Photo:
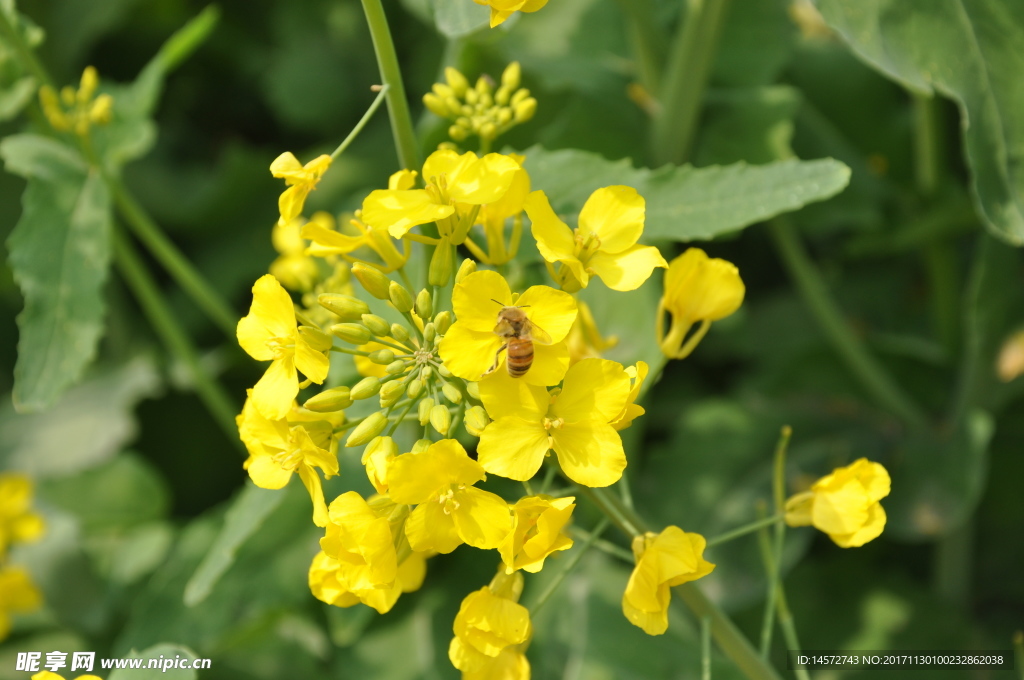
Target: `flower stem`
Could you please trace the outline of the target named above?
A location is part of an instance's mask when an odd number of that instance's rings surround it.
[[[527,607],[530,611],[531,617],[535,617],[564,580],[575,568],[581,559],[609,525],[609,520],[606,516],[598,524],[590,534],[588,539],[576,549],[560,571],[547,585],[545,589],[535,598],[531,602]]]
[[[703,617],[701,620],[701,639],[702,661],[702,669],[701,674],[702,680],[711,680],[711,622],[709,617]]]
[[[383,102],[387,93],[390,89],[389,84],[383,84],[379,90],[377,96],[357,124],[347,136],[331,154],[332,161],[341,155],[361,132]]]
[[[196,352],[187,335],[177,321],[128,238],[119,230],[115,228],[113,235],[115,261],[124,279],[138,301],[142,310],[170,353],[185,365],[192,377],[197,393],[217,423],[229,439],[241,448],[235,421],[236,407],[218,382],[205,371]]]
[[[586,541],[590,541],[594,547],[631,565],[635,563],[635,557],[630,551],[606,540],[594,537],[592,533],[577,527],[572,527],[571,532]]]
[[[53,82],[50,76],[27,43],[23,39],[16,27],[8,18],[5,12],[0,11],[0,34],[16,53],[24,66],[37,80],[37,85],[43,85],[53,87]]]
[[[818,324],[835,351],[867,392],[882,406],[898,416],[912,427],[923,427],[927,421],[925,414],[909,397],[869,352],[847,323],[834,299],[830,295],[821,274],[811,259],[793,226],[782,218],[776,218],[770,222],[770,232],[786,269]]]
[[[401,168],[413,170],[420,167],[418,146],[413,126],[409,107],[394,45],[381,0],[362,0],[363,9],[367,20],[383,84],[388,87],[386,95],[390,121]]]
[[[654,15],[654,8],[651,0],[618,0],[623,12],[627,17],[629,38],[635,61],[636,76],[639,83],[652,95],[658,91],[661,80],[661,65],[664,40]]]
[[[780,522],[784,519],[784,515],[776,515],[764,518],[738,528],[715,537],[708,540],[706,546],[708,548],[722,544],[732,540],[749,534],[755,532],[764,527],[770,527]]]

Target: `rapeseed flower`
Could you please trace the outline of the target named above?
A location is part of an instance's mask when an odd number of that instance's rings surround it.
[[[0,567],[0,640],[6,639],[11,629],[11,613],[28,612],[38,608],[42,602],[42,597],[27,571],[21,567],[13,566]]]
[[[645,217],[645,200],[632,187],[611,186],[595,190],[587,200],[579,215],[577,229],[573,231],[556,215],[543,191],[532,191],[525,203],[525,209],[532,222],[532,232],[541,255],[549,264],[549,271],[564,291],[575,292],[587,286],[591,276],[599,276],[609,288],[619,291],[633,291],[649,278],[654,268],[668,266],[656,247],[636,244],[643,232]],[[550,266],[559,263],[557,272]]]
[[[300,217],[284,224],[277,222],[272,231],[272,243],[279,256],[270,264],[269,271],[286,289],[303,292],[312,290],[321,275],[316,261],[306,254],[307,245],[302,235],[303,221]],[[315,214],[313,220],[318,219]]]
[[[634,419],[644,414],[646,409],[635,403],[639,396],[641,389],[649,371],[649,366],[644,361],[638,361],[635,366],[626,367],[626,372],[632,382],[632,386],[625,406],[616,418],[609,423],[618,431],[629,427]]]
[[[690,248],[671,262],[664,278],[664,292],[657,311],[656,332],[659,344],[664,355],[672,359],[682,359],[690,354],[704,336],[712,323],[733,314],[742,303],[746,290],[735,265],[719,258],[709,258],[704,251],[698,248]],[[664,315],[667,310],[671,315],[672,320],[669,334],[664,334]],[[700,327],[687,339],[692,326],[697,322],[701,323]]]
[[[331,164],[331,156],[323,154],[303,165],[297,159],[291,152],[285,152],[278,156],[271,164],[270,171],[275,178],[284,179],[288,188],[279,196],[279,203],[280,223],[287,224],[301,215],[307,195],[314,189]]]
[[[482,432],[478,448],[479,462],[487,472],[521,481],[529,480],[538,472],[548,451],[554,449],[563,472],[574,482],[592,487],[605,487],[617,481],[627,464],[620,436],[610,423],[620,415],[626,405],[631,389],[629,376],[619,363],[601,359],[586,359],[567,369],[561,390],[550,393],[546,388],[513,379],[503,373],[480,383],[480,398],[493,421]]]
[[[542,8],[546,5],[548,0],[474,0],[477,4],[482,5],[489,6],[491,11],[490,22],[490,27],[493,28],[501,24],[516,11],[527,13],[535,12]]]
[[[33,488],[32,480],[27,476],[17,473],[2,473],[0,477],[0,556],[5,555],[8,547],[15,543],[34,541],[44,532],[45,524],[41,516],[31,511]]]
[[[632,547],[636,562],[622,598],[623,613],[629,621],[651,635],[662,635],[667,629],[671,587],[701,578],[711,572],[715,566],[702,557],[707,542],[700,534],[688,533],[675,526],[668,526],[659,534],[648,532],[634,538]]]
[[[463,679],[528,680],[530,666],[521,651],[533,633],[528,610],[517,602],[523,588],[523,578],[520,572],[509,575],[500,572],[490,584],[464,598],[453,625],[454,636],[449,647],[449,657],[454,666],[463,672]]]
[[[840,547],[858,547],[872,540],[881,534],[886,522],[886,515],[879,501],[890,493],[890,476],[882,465],[861,458],[848,466],[837,469],[813,484],[810,490],[795,495],[788,499],[785,504],[786,522],[791,526],[804,526],[811,525],[827,534]]]
[[[570,366],[586,358],[600,358],[605,351],[615,347],[618,343],[617,336],[604,337],[600,333],[589,306],[583,300],[577,300],[578,312],[576,319],[566,339],[569,352]]]
[[[513,519],[512,530],[498,549],[504,563],[506,574],[521,569],[534,574],[542,570],[546,558],[554,552],[570,549],[574,542],[562,532],[569,522],[575,506],[574,497],[555,498],[545,495],[523,497],[512,507]]]

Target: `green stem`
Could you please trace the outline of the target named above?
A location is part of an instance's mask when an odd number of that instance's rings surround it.
[[[636,75],[639,82],[652,97],[658,92],[661,81],[661,66],[664,43],[662,32],[654,15],[654,7],[651,0],[619,0],[619,4],[628,21],[629,38],[636,63]]]
[[[778,620],[790,654],[799,655],[801,649],[793,618],[789,609],[783,586],[780,581],[777,586],[778,612]],[[794,673],[798,680],[810,680],[810,676],[803,664],[797,663]]]
[[[702,669],[701,674],[702,680],[711,680],[711,623],[709,617],[704,617],[701,621],[701,639],[702,661]]]
[[[784,264],[806,304],[835,351],[867,392],[882,406],[898,416],[913,427],[923,427],[927,421],[925,414],[908,396],[869,352],[844,319],[838,306],[829,293],[821,274],[811,259],[793,226],[782,218],[776,218],[770,222],[770,232]]]
[[[389,116],[399,161],[402,168],[412,170],[420,167],[418,146],[413,126],[409,107],[394,45],[381,0],[361,0],[369,28],[383,84],[388,86],[387,97]]]
[[[687,160],[699,117],[704,92],[714,60],[718,40],[730,0],[687,0],[687,12],[672,45],[660,99],[660,106],[653,129],[653,154],[657,162],[681,164]]]
[[[763,659],[767,660],[770,654],[775,618],[775,600],[777,580],[777,574],[772,553],[771,539],[767,527],[762,527],[758,532],[758,544],[765,569],[767,586],[765,606],[763,614],[760,642],[760,652]],[[763,506],[758,508],[761,515],[765,512]]]
[[[575,550],[563,567],[536,598],[527,607],[530,611],[531,617],[535,617],[565,579],[575,568],[581,559],[609,525],[609,520],[605,516],[590,534],[589,538]]]
[[[198,354],[162,296],[156,284],[126,235],[115,229],[113,236],[115,261],[123,277],[137,299],[142,310],[165,345],[170,354],[183,363],[191,375],[198,395],[227,437],[241,448],[235,418],[237,408],[217,381],[206,373],[201,364]]]
[[[706,548],[710,548],[749,534],[755,532],[764,527],[769,527],[779,523],[784,519],[784,515],[776,515],[771,517],[767,517],[707,540]]]
[[[950,530],[935,543],[935,565],[934,588],[940,596],[964,610],[969,607],[973,541],[973,517],[968,517],[961,525]]]
[[[349,134],[334,151],[331,155],[332,161],[341,155],[361,132],[383,102],[387,93],[390,89],[389,84],[384,84],[379,90],[377,96],[359,121]]]
[[[5,12],[0,11],[0,33],[6,41],[15,51],[25,67],[36,79],[39,85],[43,85],[53,87],[53,82],[48,73],[29,46],[23,39],[17,28],[8,18]]]
[[[575,534],[584,540],[592,543],[594,547],[608,554],[624,561],[632,565],[635,563],[635,558],[632,552],[606,540],[596,538],[589,532],[578,527],[572,527],[571,533]]]

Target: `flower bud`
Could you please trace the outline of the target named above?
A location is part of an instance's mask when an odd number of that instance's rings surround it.
[[[410,338],[407,329],[400,324],[394,323],[390,327],[390,334],[392,338],[403,344],[408,342]]]
[[[464,424],[467,431],[473,436],[479,437],[484,429],[490,422],[485,410],[482,406],[477,405],[466,410]]]
[[[448,111],[442,100],[436,95],[432,93],[428,93],[423,96],[423,103],[429,111],[442,118],[448,118]]]
[[[388,337],[390,330],[390,325],[386,320],[379,316],[372,314],[364,314],[361,318],[363,325],[374,335],[378,337]]]
[[[464,127],[454,123],[448,130],[449,137],[456,142],[463,142],[469,135],[469,131]]]
[[[518,61],[512,61],[504,70],[501,77],[501,83],[504,88],[513,91],[519,88],[521,81],[521,67]]]
[[[429,421],[431,412],[436,403],[432,398],[425,398],[418,403],[418,419],[421,426],[425,426]]]
[[[461,263],[455,278],[456,284],[460,283],[465,277],[477,270],[476,262],[472,259],[466,258]]]
[[[390,279],[374,267],[368,266],[361,263],[353,263],[351,270],[352,273],[368,293],[381,300],[389,300]]]
[[[430,439],[418,439],[413,445],[411,449],[411,453],[420,453],[428,449],[433,443]]]
[[[94,66],[87,66],[83,72],[80,82],[80,86],[76,96],[79,103],[85,103],[91,100],[98,86],[98,73]]]
[[[396,375],[402,373],[407,363],[403,360],[396,360],[389,364],[385,368],[385,372],[390,375]]]
[[[470,396],[474,399],[480,401],[479,382],[467,382],[467,391]]]
[[[350,447],[359,446],[368,442],[381,433],[388,423],[388,419],[383,412],[378,411],[373,413],[368,416],[354,428],[346,441],[345,446]]]
[[[451,424],[451,416],[447,406],[439,404],[430,409],[429,416],[429,421],[431,425],[438,433],[443,435],[447,434],[449,428]]]
[[[445,67],[445,79],[452,90],[457,97],[462,97],[469,88],[469,83],[463,74],[453,67]]]
[[[451,378],[452,374],[450,370],[443,364],[442,364],[436,368],[439,375],[443,378]]]
[[[379,379],[375,377],[366,377],[361,380],[350,389],[350,397],[354,400],[366,399],[375,395],[381,390],[381,383]]]
[[[462,394],[455,385],[449,383],[445,383],[442,388],[442,392],[447,400],[454,404],[459,404],[462,400]]]
[[[478,102],[479,98],[479,93],[474,89],[469,89],[464,93],[464,98],[467,104],[474,105]]]
[[[422,380],[417,378],[411,380],[408,385],[407,392],[410,398],[415,399],[419,397],[423,390],[424,384]]]
[[[364,450],[360,461],[365,467],[368,478],[378,493],[383,494],[387,492],[387,473],[388,463],[398,455],[398,447],[392,438],[387,436],[378,436],[371,440]]]
[[[515,120],[518,123],[523,123],[529,120],[534,116],[537,106],[537,100],[533,98],[528,98],[514,106]]]
[[[307,326],[301,326],[297,328],[299,334],[311,348],[319,352],[326,352],[333,346],[333,342],[330,336],[326,334],[318,328]]]
[[[333,335],[346,342],[356,345],[363,345],[369,342],[371,338],[371,333],[365,326],[355,323],[342,323],[331,326],[330,330]]]
[[[454,90],[448,85],[441,83],[434,83],[431,88],[433,93],[440,99],[445,100],[456,95],[455,94]]]
[[[395,356],[393,351],[389,349],[381,349],[370,353],[368,358],[375,364],[387,366],[391,364],[395,361]]]
[[[427,365],[421,367],[420,372],[420,377],[424,382],[429,381],[433,374],[433,370],[431,366],[425,366]]]
[[[530,97],[530,91],[524,88],[516,91],[513,95],[510,101],[513,108]]]
[[[451,313],[447,310],[438,313],[434,318],[433,322],[438,333],[442,335],[446,333],[450,327],[452,322],[451,317]]]
[[[427,289],[423,289],[418,294],[415,301],[415,307],[417,315],[422,319],[426,320],[432,318],[432,302],[430,293]]]
[[[383,409],[389,407],[398,401],[406,391],[406,384],[401,380],[397,379],[384,383],[380,390],[380,404]]]
[[[425,343],[430,344],[432,343],[436,335],[436,329],[433,323],[427,323],[423,329],[424,339]]]
[[[431,285],[441,287],[446,286],[452,275],[453,263],[453,248],[446,239],[442,239],[440,243],[436,246],[429,265],[428,274],[428,281]]]
[[[498,109],[495,115],[498,124],[504,126],[509,124],[513,119],[514,114],[512,109],[507,107],[503,107]]]
[[[100,125],[104,125],[109,123],[112,115],[113,99],[109,94],[102,94],[93,101],[88,114],[90,122]]]
[[[307,400],[302,406],[310,411],[319,412],[333,412],[342,410],[350,406],[353,402],[350,396],[350,389],[347,385],[325,390]]]
[[[480,126],[478,135],[483,139],[492,140],[497,137],[497,127],[491,122],[487,122]]]
[[[317,300],[320,305],[329,311],[337,315],[344,321],[356,321],[364,314],[369,313],[369,307],[365,302],[351,296],[340,294],[330,294],[327,293],[318,295]]]
[[[391,281],[389,288],[389,298],[393,306],[401,313],[406,313],[412,310],[414,305],[414,301],[409,291],[403,286],[395,281]]]

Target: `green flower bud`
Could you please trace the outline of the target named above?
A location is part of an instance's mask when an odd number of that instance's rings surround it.
[[[447,434],[449,428],[451,424],[451,416],[447,406],[438,404],[432,408],[429,413],[429,421],[432,427],[439,433],[443,435]]]
[[[489,140],[494,140],[497,136],[497,128],[494,123],[488,121],[480,126],[479,133],[478,133],[481,138]]]
[[[399,312],[404,313],[410,312],[413,308],[414,302],[410,292],[403,286],[395,281],[391,281],[389,289],[389,295],[391,303]]]
[[[364,326],[374,335],[378,337],[387,337],[390,332],[390,325],[386,320],[379,316],[372,314],[364,314],[361,318]]]
[[[387,373],[390,375],[396,375],[402,373],[407,363],[403,360],[396,360],[386,366],[385,371]]]
[[[395,356],[393,351],[389,349],[381,349],[370,353],[368,358],[375,364],[388,366],[395,361]]]
[[[351,269],[352,273],[368,293],[381,300],[389,300],[389,295],[390,279],[374,267],[368,266],[361,263],[354,263]]]
[[[467,391],[470,396],[474,399],[479,401],[480,399],[479,386],[478,382],[467,382]]]
[[[352,323],[342,323],[331,326],[330,330],[333,335],[346,342],[356,345],[363,345],[369,342],[371,338],[371,333],[366,327],[360,324]]]
[[[377,394],[381,388],[381,383],[379,379],[375,377],[366,377],[361,380],[352,387],[350,391],[350,397],[355,400],[367,399]]]
[[[467,258],[462,261],[459,267],[455,280],[456,284],[460,283],[465,277],[477,270],[476,262],[471,259]]]
[[[423,96],[423,101],[426,108],[436,115],[442,118],[448,118],[448,111],[441,98],[433,93],[428,93]]]
[[[447,309],[435,315],[433,322],[438,333],[442,335],[446,333],[450,327],[452,322],[451,313]]]
[[[423,331],[424,337],[425,342],[429,344],[433,342],[436,334],[436,329],[433,323],[427,323],[424,327]]]
[[[464,424],[467,431],[473,436],[479,437],[484,429],[490,422],[485,410],[482,406],[477,405],[466,410]]]
[[[406,384],[401,380],[393,380],[384,383],[380,390],[380,403],[383,408],[389,407],[398,401],[406,391]]]
[[[479,93],[474,89],[470,89],[465,92],[464,99],[469,105],[474,105],[478,102],[479,98]]]
[[[516,123],[523,123],[531,119],[535,113],[537,106],[537,100],[533,98],[527,98],[514,107]]]
[[[441,83],[434,83],[432,87],[432,91],[438,98],[443,99],[450,97],[456,96],[453,88],[448,85]]]
[[[359,319],[361,315],[369,312],[369,307],[365,302],[351,296],[340,294],[333,294],[325,293],[318,296],[317,300],[320,305],[329,311],[339,316],[344,321],[355,321]]]
[[[530,91],[524,88],[516,91],[512,96],[510,102],[513,108],[520,103],[524,101],[530,97]]]
[[[505,69],[502,74],[501,79],[502,87],[506,88],[511,91],[517,90],[521,82],[521,67],[518,61],[512,61]]]
[[[419,453],[424,451],[430,447],[434,443],[429,439],[418,439],[413,445],[411,449],[411,453]]]
[[[453,95],[444,98],[444,103],[448,111],[448,118],[458,115],[462,108],[462,103]]]
[[[325,334],[320,329],[309,326],[299,326],[298,331],[299,335],[303,338],[310,347],[319,352],[326,352],[333,346],[333,342],[329,335]]]
[[[410,338],[408,331],[405,327],[400,324],[394,323],[390,327],[390,334],[392,338],[403,344],[408,342]]]
[[[417,399],[423,391],[424,385],[423,381],[417,378],[411,380],[408,385],[407,393],[411,399]]]
[[[424,381],[424,382],[429,381],[433,373],[433,369],[429,366],[423,366],[420,370],[420,379]]]
[[[451,125],[448,130],[448,134],[451,139],[457,142],[463,142],[469,135],[469,131],[465,128],[459,125]]]
[[[502,126],[508,125],[513,119],[513,110],[507,107],[502,107],[494,114],[498,124]]]
[[[350,389],[347,385],[325,390],[307,400],[303,405],[306,409],[319,413],[340,411],[350,406],[353,402],[350,396]]]
[[[451,88],[456,96],[461,97],[465,94],[469,87],[468,81],[463,74],[453,67],[445,67],[445,78],[448,84]]]
[[[353,447],[365,444],[381,433],[385,428],[388,422],[388,419],[383,412],[377,411],[368,416],[353,429],[346,441],[345,447]]]
[[[442,239],[440,243],[436,246],[429,265],[428,274],[428,281],[431,285],[441,287],[446,286],[452,275],[453,265],[453,248],[446,239]]]
[[[498,106],[505,107],[510,101],[512,90],[511,90],[503,86],[496,91],[494,98],[495,102]]]
[[[416,297],[415,306],[417,315],[422,319],[426,320],[432,318],[432,303],[430,294],[427,289],[422,289]]]
[[[445,383],[442,388],[442,392],[447,400],[454,404],[458,404],[462,402],[462,393],[452,383]]]
[[[438,374],[443,378],[448,378],[452,377],[451,371],[442,363],[437,369]]]
[[[418,403],[418,419],[421,426],[425,426],[429,421],[431,411],[436,404],[436,402],[431,398],[425,398]]]

